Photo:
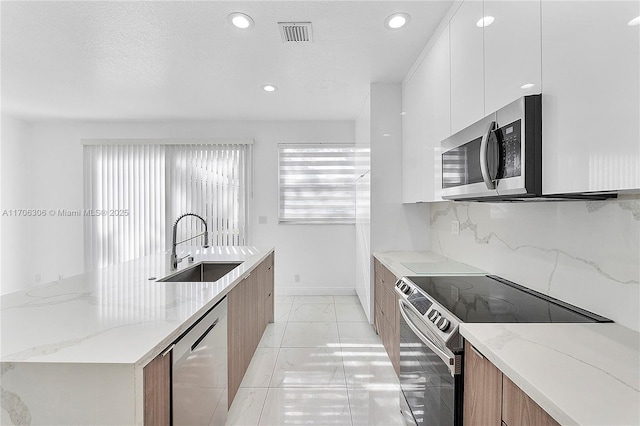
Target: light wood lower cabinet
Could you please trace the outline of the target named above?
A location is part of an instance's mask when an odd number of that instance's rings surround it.
[[[559,423],[554,420],[551,416],[538,405],[507,377],[503,375],[503,385],[502,416],[504,424],[508,426],[559,426]]]
[[[472,426],[501,425],[502,373],[492,363],[487,360],[467,342],[465,344],[465,363],[463,413],[463,424],[466,426]]]
[[[171,424],[171,352],[164,355],[159,355],[146,365],[143,370],[144,392],[144,425],[153,426],[167,426]]]
[[[495,366],[483,356],[470,344],[466,341],[465,345],[463,421],[464,426],[560,426],[557,422],[528,396]]]
[[[396,372],[399,376],[399,331],[400,325],[399,318],[398,301],[399,297],[394,290],[396,279],[395,275],[374,258],[374,323],[377,333],[378,333]]]
[[[272,253],[241,282],[228,293],[228,360],[229,368],[228,377],[229,397],[228,402],[230,407],[250,362],[268,323],[273,321],[273,289],[274,257]]]

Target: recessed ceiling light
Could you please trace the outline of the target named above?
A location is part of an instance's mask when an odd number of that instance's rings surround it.
[[[381,135],[384,137],[389,137],[392,135],[389,133],[385,133]]]
[[[527,83],[523,85],[522,84],[521,89],[528,89],[534,87],[534,84],[530,83]]]
[[[277,90],[277,87],[273,85],[269,84],[263,86],[263,90],[267,92],[273,92]]]
[[[228,15],[228,19],[231,24],[238,28],[242,29],[246,29],[252,27],[254,23],[253,19],[248,15],[239,12],[235,12]]]
[[[629,21],[627,25],[632,26],[640,25],[640,16],[639,16]]]
[[[477,21],[476,25],[479,27],[486,27],[490,25],[494,22],[495,18],[492,16],[486,16]]]
[[[398,29],[403,27],[410,22],[411,18],[407,13],[403,13],[399,12],[400,13],[395,13],[387,17],[385,21],[385,26],[390,29]]]

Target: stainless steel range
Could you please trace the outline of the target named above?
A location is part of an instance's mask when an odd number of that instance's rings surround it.
[[[400,324],[400,381],[401,389],[400,404],[406,423],[411,425],[456,426],[462,425],[464,340],[459,333],[459,326],[461,322],[482,323],[539,323],[562,322],[568,323],[591,322],[611,322],[608,319],[521,286],[496,276],[442,276],[436,277],[418,276],[401,278],[396,284],[395,291],[399,294]]]

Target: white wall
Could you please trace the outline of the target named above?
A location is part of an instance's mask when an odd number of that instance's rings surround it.
[[[83,173],[81,138],[254,138],[254,189],[251,245],[276,247],[276,294],[354,294],[354,265],[355,227],[351,225],[277,225],[277,142],[354,142],[354,121],[334,122],[195,122],[41,122],[32,124],[28,146],[34,160],[27,162],[3,155],[3,163],[11,163],[20,169],[26,165],[34,183],[30,186],[22,182],[16,182],[17,191],[29,192],[35,206],[47,209],[82,209]],[[40,274],[43,282],[83,272],[83,248],[82,219],[71,217],[46,217],[34,221],[32,231],[34,237],[28,253],[33,260],[27,274],[23,273],[19,287],[26,288],[34,282],[36,274]],[[258,224],[258,216],[266,216],[268,224]],[[11,265],[3,259],[3,270]],[[295,274],[300,275],[300,282],[294,283]]]
[[[13,210],[33,208],[32,197],[29,190],[31,183],[29,160],[30,151],[29,137],[29,126],[22,121],[2,116],[2,124],[0,155],[0,186],[1,241],[0,248],[2,254],[0,270],[0,294],[16,291],[24,286],[24,278],[25,272],[30,270],[30,258],[29,254],[34,244],[31,228],[33,224],[33,218],[25,216],[16,216]],[[35,275],[33,275],[28,280],[35,280]]]
[[[640,332],[640,195],[631,195],[615,200],[592,202],[499,203],[447,202],[433,204],[431,212],[432,250],[526,286],[609,318],[627,327]],[[460,235],[451,235],[451,220],[460,220]]]

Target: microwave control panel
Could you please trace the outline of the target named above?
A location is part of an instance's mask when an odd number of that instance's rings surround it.
[[[500,143],[500,162],[498,179],[520,176],[522,171],[521,162],[521,119],[499,128],[495,131],[497,138]]]

